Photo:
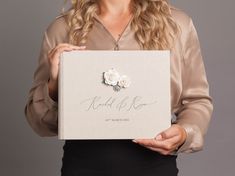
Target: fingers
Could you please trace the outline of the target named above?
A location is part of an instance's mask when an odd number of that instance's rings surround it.
[[[66,43],[62,43],[60,44],[59,44],[48,53],[48,55],[53,55],[57,52],[61,52],[59,53],[63,52],[63,48],[67,48],[71,50],[74,49],[74,50],[77,49],[85,49],[85,46],[77,46]]]
[[[85,46],[77,46],[65,43],[61,43],[63,44],[59,44],[53,49],[48,53],[48,56],[49,60],[53,60],[53,58],[59,58],[60,54],[65,51],[79,50],[83,50],[87,47]]]
[[[186,139],[186,133],[182,127],[176,124],[175,124],[171,126],[171,127],[157,135],[154,139],[136,139],[132,141],[135,142],[145,147],[155,151],[159,152],[163,154],[169,154],[173,151],[177,149]]]
[[[179,141],[180,136],[174,136],[174,137],[167,139],[158,140],[154,139],[135,139],[135,140],[138,144],[143,145],[148,147],[152,147],[159,148],[166,150],[170,150],[175,149],[175,148],[177,145]]]
[[[163,155],[167,155],[171,154],[174,150],[166,150],[159,148],[149,147],[145,147],[151,150],[159,153]]]
[[[84,48],[86,46],[79,46],[73,45],[66,43],[62,43],[58,44],[55,48],[54,47],[51,51],[52,54],[57,50],[62,47],[70,47],[76,49]]]
[[[158,141],[155,139],[136,139],[135,142],[142,146],[152,150],[160,153],[166,155],[166,154],[170,154],[173,151],[178,147],[178,141],[177,137],[174,137],[172,138],[160,141]]]

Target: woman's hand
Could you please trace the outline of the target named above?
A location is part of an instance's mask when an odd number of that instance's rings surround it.
[[[185,130],[184,129],[184,128],[177,124],[173,124],[171,127],[157,135],[154,139],[134,139],[133,142],[135,142],[147,148],[160,153],[164,155],[169,155],[185,142],[187,135]]]
[[[77,46],[66,43],[62,43],[60,44],[59,44],[48,53],[48,57],[50,70],[50,76],[48,85],[50,97],[55,100],[57,100],[58,85],[58,81],[59,65],[59,58],[62,52],[66,51],[68,52],[74,50],[84,50],[85,48],[85,46]]]

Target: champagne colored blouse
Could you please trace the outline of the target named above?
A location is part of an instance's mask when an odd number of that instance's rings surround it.
[[[171,110],[177,119],[174,123],[181,125],[187,132],[187,137],[185,142],[175,153],[189,153],[202,150],[204,142],[204,137],[207,131],[213,109],[212,98],[209,94],[209,88],[197,33],[191,18],[186,13],[181,10],[171,6],[172,15],[175,20],[180,26],[182,31],[181,35],[177,40],[171,52]],[[45,31],[41,47],[37,68],[34,73],[34,80],[31,88],[29,92],[27,102],[24,111],[28,122],[34,131],[41,136],[54,136],[58,135],[58,103],[49,96],[48,86],[49,72],[49,64],[47,56],[48,52],[60,43],[68,43],[68,26],[63,15],[60,15],[49,25]],[[97,16],[95,18],[93,27],[88,35],[88,39],[86,45],[86,49],[91,50],[138,50],[141,48],[134,37],[134,33],[131,29],[129,23],[118,40],[116,40],[102,23]]]

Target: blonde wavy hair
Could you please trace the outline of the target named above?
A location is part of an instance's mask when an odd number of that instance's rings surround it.
[[[131,29],[134,31],[136,40],[142,49],[152,50],[157,49],[159,50],[170,49],[173,47],[175,39],[178,35],[180,31],[180,27],[174,20],[172,16],[169,4],[167,0],[132,0],[131,7],[131,13],[133,14],[133,18],[130,25]],[[94,16],[99,10],[97,0],[70,0],[72,5],[70,9],[63,13],[66,15],[66,20],[70,28],[69,36],[69,40],[71,44],[77,45],[81,45],[86,43],[87,37],[94,23]]]

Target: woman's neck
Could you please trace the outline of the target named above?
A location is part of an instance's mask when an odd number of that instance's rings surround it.
[[[119,17],[123,15],[130,14],[130,6],[131,0],[99,0],[98,2],[100,10],[100,16],[104,16],[109,15]]]

